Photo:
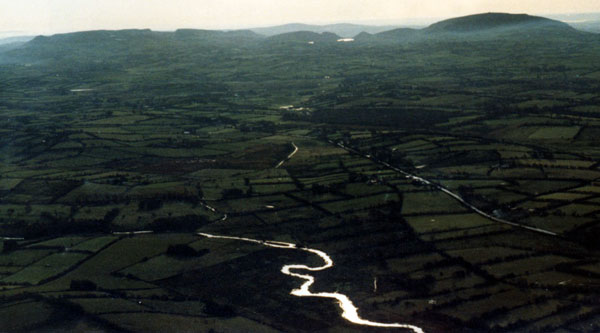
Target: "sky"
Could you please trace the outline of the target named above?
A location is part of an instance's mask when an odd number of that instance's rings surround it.
[[[174,30],[178,28],[229,29],[268,26],[296,22],[315,24],[338,23],[343,22],[377,24],[427,24],[439,19],[486,12],[526,13],[540,15],[600,12],[600,0],[0,0],[0,37],[19,35],[48,34],[86,30],[107,29],[148,28],[155,30]]]

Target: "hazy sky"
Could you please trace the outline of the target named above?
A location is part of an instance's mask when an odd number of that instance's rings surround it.
[[[171,30],[182,27],[215,29],[266,26],[292,22],[317,23],[354,22],[361,23],[413,23],[420,18],[444,18],[491,11],[501,12],[541,14],[600,12],[600,0],[0,0],[0,35],[39,34],[98,29],[149,28],[156,30]]]

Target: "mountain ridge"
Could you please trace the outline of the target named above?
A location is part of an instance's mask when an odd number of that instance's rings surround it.
[[[326,32],[333,33],[341,37],[348,38],[354,37],[363,32],[372,34],[395,29],[401,27],[397,25],[365,25],[346,23],[342,23],[322,25],[315,25],[300,23],[289,23],[289,24],[267,27],[251,28],[250,30],[269,37],[285,33],[301,31],[308,31],[318,33],[322,33]]]
[[[220,30],[181,29],[171,32],[153,31],[149,29],[126,29],[122,30],[95,30],[45,36],[38,36],[26,43],[0,48],[0,58],[6,62],[26,62],[42,60],[63,59],[81,60],[104,59],[109,61],[139,57],[143,58],[152,53],[170,54],[171,49],[191,54],[206,53],[220,49],[230,49],[272,47],[279,48],[295,45],[302,47],[336,45],[338,40],[346,36],[329,32],[295,31],[269,36],[262,35],[251,29],[226,31]],[[374,44],[389,45],[408,43],[460,41],[509,40],[521,40],[552,42],[568,42],[576,39],[597,40],[598,35],[577,30],[565,23],[547,18],[522,14],[484,13],[443,20],[422,29],[400,28],[377,33],[361,32],[356,35],[352,45]],[[305,25],[291,24],[292,27],[301,28]]]

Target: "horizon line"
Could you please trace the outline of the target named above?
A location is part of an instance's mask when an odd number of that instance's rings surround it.
[[[135,27],[111,28],[97,27],[99,28],[76,30],[65,30],[49,32],[5,31],[0,31],[0,39],[26,37],[49,36],[81,32],[100,31],[146,30],[157,32],[173,32],[186,29],[197,30],[220,31],[237,31],[244,30],[265,29],[295,24],[322,27],[324,26],[346,24],[351,25],[357,25],[373,27],[416,28],[423,28],[435,23],[443,20],[474,15],[492,13],[502,13],[518,15],[523,14],[548,18],[558,20],[568,24],[584,22],[587,20],[567,21],[556,19],[559,17],[585,15],[600,15],[600,12],[559,13],[549,14],[517,13],[499,12],[489,11],[457,16],[443,17],[424,17],[410,18],[386,19],[382,20],[376,19],[367,19],[336,21],[320,22],[309,23],[311,21],[300,21],[266,25],[248,25],[224,27],[202,27],[198,26],[192,27],[165,28]],[[600,22],[600,17],[597,18]]]

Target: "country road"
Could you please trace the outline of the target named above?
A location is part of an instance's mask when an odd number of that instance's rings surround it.
[[[275,167],[276,168],[277,168],[281,167],[284,163],[290,159],[298,152],[299,148],[293,142],[291,143],[294,148],[294,151],[291,153],[284,159],[278,163]]]
[[[337,143],[331,140],[327,140],[332,144],[336,145],[341,148],[347,151],[361,156],[386,167],[403,175],[407,178],[414,180],[426,185],[432,186],[453,198],[474,212],[486,218],[496,222],[528,230],[534,232],[555,237],[560,237],[557,233],[547,230],[530,226],[499,218],[498,218],[487,213],[476,207],[468,202],[458,194],[439,184],[413,174],[407,172],[380,160],[370,155],[361,153],[355,149],[346,146],[341,143]]]

